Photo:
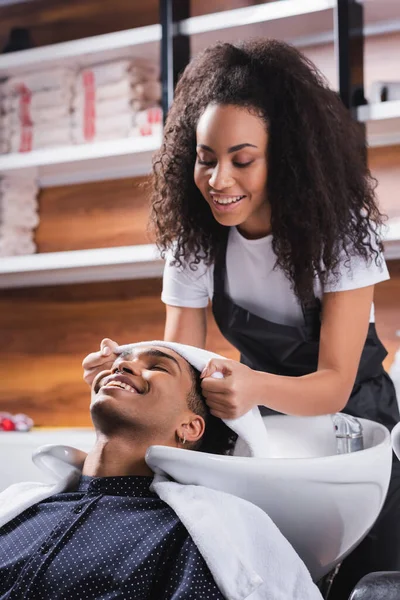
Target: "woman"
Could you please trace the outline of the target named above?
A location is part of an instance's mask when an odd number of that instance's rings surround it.
[[[236,45],[218,44],[207,49],[189,64],[177,85],[175,99],[167,119],[163,144],[154,161],[152,208],[152,219],[159,247],[167,253],[162,298],[167,307],[165,339],[205,347],[206,337],[206,306],[211,298],[214,317],[223,335],[241,352],[241,361],[213,360],[202,374],[202,390],[213,415],[234,419],[258,403],[265,414],[280,412],[295,415],[317,415],[340,411],[378,421],[391,428],[400,419],[393,384],[381,365],[387,353],[376,335],[373,306],[373,285],[388,278],[379,235],[383,220],[376,203],[375,184],[365,164],[365,145],[362,132],[336,94],[331,91],[312,63],[291,46],[272,40],[257,40]],[[389,519],[392,536],[396,528],[385,510],[371,534],[345,562],[338,576],[331,597],[345,599],[356,582],[366,571],[399,568],[392,543],[389,552],[383,533]],[[84,363],[88,380],[101,362],[110,358],[100,352],[89,356]],[[106,353],[114,350],[114,342],[103,340],[102,347]],[[222,371],[224,379],[210,378],[212,371]],[[398,490],[395,465],[392,485]]]

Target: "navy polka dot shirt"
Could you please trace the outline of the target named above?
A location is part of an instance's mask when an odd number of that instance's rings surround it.
[[[115,477],[95,478],[82,476],[76,491],[62,493],[51,497],[28,509],[0,529],[0,600],[90,600],[94,599],[175,600],[223,600],[224,596],[219,591],[205,562],[187,531],[173,510],[149,489],[152,477]]]

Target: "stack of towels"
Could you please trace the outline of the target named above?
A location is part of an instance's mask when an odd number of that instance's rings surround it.
[[[76,79],[75,92],[73,103],[73,140],[77,143],[123,138],[135,135],[147,135],[158,132],[161,127],[161,115],[159,107],[156,120],[153,109],[159,106],[161,98],[161,87],[159,66],[147,59],[125,59],[116,61],[94,65],[81,71]]]
[[[2,139],[8,140],[8,152],[28,152],[36,149],[67,145],[71,144],[71,108],[73,87],[75,76],[73,69],[63,68],[45,70],[19,76],[12,77],[4,83],[2,103],[3,110],[2,123]]]
[[[38,225],[39,221],[37,200],[38,188],[35,178],[23,178],[14,176],[6,177],[0,180],[0,256],[10,256],[32,254],[36,252],[36,246],[34,242],[34,230]]]

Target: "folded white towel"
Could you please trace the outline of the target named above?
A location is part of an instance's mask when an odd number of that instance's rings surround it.
[[[245,445],[248,451],[248,455],[261,458],[269,456],[268,435],[258,408],[254,407],[253,409],[241,417],[237,419],[224,420],[227,425],[235,432]],[[213,358],[223,358],[222,356],[203,349],[192,346],[169,342],[156,340],[120,346],[117,352],[121,352],[129,348],[134,348],[147,347],[150,345],[155,345],[172,349],[184,358],[196,369],[201,372],[207,364]]]
[[[156,124],[162,124],[163,120],[163,115],[161,107],[157,106],[155,107],[149,108],[145,110],[139,111],[135,113],[135,125],[139,127],[144,126]]]
[[[36,126],[48,125],[51,122],[62,122],[70,115],[70,106],[67,104],[62,104],[57,106],[39,107],[29,107],[29,111],[22,111],[18,110],[8,113],[6,122],[9,127],[14,128],[22,122],[23,124],[28,119],[30,123]]]
[[[43,129],[34,127],[21,127],[20,130],[13,134],[10,139],[11,152],[27,152],[35,149],[68,145],[72,143],[71,129],[69,127],[59,128],[55,127],[54,129],[49,127]]]
[[[99,118],[85,117],[80,124],[75,124],[72,128],[72,138],[77,143],[82,143],[86,141],[93,141],[97,139],[116,139],[130,136],[134,123],[134,113],[125,113],[109,117]]]
[[[4,257],[9,256],[30,255],[36,253],[36,246],[34,242],[29,240],[25,241],[20,239],[10,240],[0,238],[0,256]]]
[[[157,475],[152,482],[152,490],[174,510],[188,531],[208,566],[218,587],[227,600],[322,600],[322,596],[314,584],[306,567],[289,543],[268,516],[256,506],[240,498],[201,486],[183,485],[168,480]],[[72,488],[79,476],[78,466],[71,466],[53,455],[52,468],[59,461],[59,473],[63,475],[54,484],[34,483],[21,483],[12,485],[0,494],[0,527],[16,517],[29,507],[51,496]]]
[[[21,92],[21,90],[28,90],[32,93],[50,89],[64,89],[67,87],[71,86],[75,78],[75,73],[73,69],[59,67],[61,68],[49,69],[41,71],[37,71],[16,76],[9,78],[5,83],[5,93],[12,94],[17,94]]]
[[[96,64],[82,70],[78,75],[77,80],[77,85],[86,85],[90,79],[96,87],[130,78],[131,71],[135,72],[136,77],[140,75],[144,78],[159,77],[159,66],[147,59],[139,58],[127,59]]]
[[[137,84],[132,87],[132,98],[135,100],[150,100],[158,103],[161,99],[162,90],[160,81],[148,81],[141,83]]]
[[[124,98],[114,98],[104,101],[95,101],[93,104],[93,113],[94,118],[99,119],[97,118],[112,117],[121,113],[132,113],[133,111],[131,99]],[[76,106],[76,108],[72,115],[72,123],[75,125],[80,125],[87,116],[84,103]]]
[[[187,529],[207,564],[222,594],[229,600],[322,600],[322,596],[313,582],[305,565],[289,543],[265,512],[251,503],[229,494],[196,485],[182,485],[168,480],[156,474],[152,488],[162,500],[171,506]]]
[[[10,176],[4,176],[0,181],[0,192],[3,199],[7,193],[11,193],[15,192],[24,195],[24,203],[26,202],[34,204],[36,203],[35,197],[39,190],[38,184],[36,180],[22,177]]]
[[[91,103],[105,101],[112,99],[119,99],[124,98],[130,100],[132,99],[132,85],[128,78],[118,81],[100,85],[76,85],[75,96],[73,100],[73,106],[75,109],[86,105],[90,101]]]
[[[73,94],[73,89],[69,81],[68,84],[60,88],[40,91],[31,94],[30,101],[30,110],[39,110],[44,108],[62,106],[70,106]],[[21,101],[19,96],[10,97],[7,105],[9,111],[20,111],[20,107]]]

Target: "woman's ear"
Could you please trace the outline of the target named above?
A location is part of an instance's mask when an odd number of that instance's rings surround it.
[[[205,430],[205,422],[203,418],[199,415],[193,414],[189,421],[187,420],[180,425],[177,430],[177,437],[180,443],[183,447],[186,443],[190,444],[194,443],[198,441],[203,437]]]

